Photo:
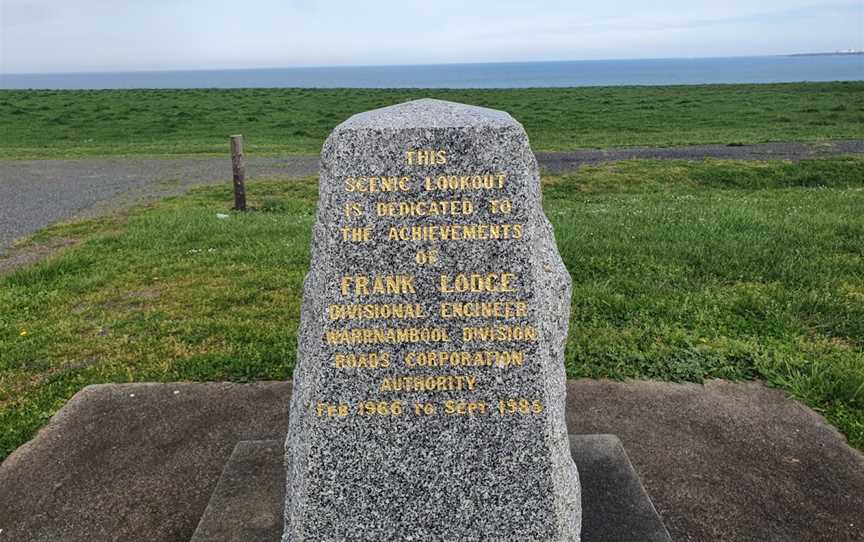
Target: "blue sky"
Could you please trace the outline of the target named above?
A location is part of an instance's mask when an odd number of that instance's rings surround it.
[[[193,69],[548,60],[762,55],[864,48],[864,1],[795,0],[724,1],[640,0],[611,1],[545,0],[354,0],[0,0],[0,73],[174,69]]]

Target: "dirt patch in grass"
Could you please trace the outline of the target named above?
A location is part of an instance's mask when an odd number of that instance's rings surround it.
[[[12,248],[7,255],[0,259],[0,276],[10,273],[16,269],[30,265],[53,256],[59,255],[62,251],[78,243],[80,240],[69,238],[55,238],[44,244],[32,245],[26,245]]]

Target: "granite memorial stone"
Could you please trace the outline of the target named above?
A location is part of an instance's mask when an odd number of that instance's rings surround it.
[[[320,194],[313,236],[311,268],[305,282],[298,355],[285,457],[287,472],[284,541],[468,541],[473,540],[567,542],[580,540],[581,507],[578,475],[570,451],[564,413],[565,381],[563,354],[570,308],[570,279],[556,248],[553,231],[543,212],[537,164],[522,126],[504,112],[435,100],[420,100],[356,115],[337,127],[324,144],[321,159]]]

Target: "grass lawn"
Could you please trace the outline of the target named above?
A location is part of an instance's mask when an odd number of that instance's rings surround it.
[[[565,358],[569,377],[643,378],[698,382],[706,378],[761,379],[788,392],[827,416],[859,449],[864,444],[864,157],[804,161],[798,164],[775,162],[681,162],[635,161],[584,168],[575,174],[544,178],[544,200],[563,258],[574,280],[571,326]],[[217,219],[231,204],[230,186],[204,188],[122,216],[52,227],[28,241],[36,245],[67,238],[81,241],[62,255],[0,279],[0,458],[29,439],[71,396],[87,384],[104,382],[287,379],[294,367],[302,281],[307,268],[316,197],[315,180],[252,182],[248,190],[256,211]]]
[[[355,113],[420,97],[434,97],[507,110],[526,127],[535,150],[570,150],[579,148],[708,144],[742,144],[772,141],[817,141],[833,139],[864,139],[864,82],[777,84],[486,90],[278,89],[194,90],[26,91],[0,91],[0,158],[45,158],[137,154],[225,154],[228,134],[239,133],[246,135],[248,151],[256,154],[319,153],[322,143],[333,127]]]

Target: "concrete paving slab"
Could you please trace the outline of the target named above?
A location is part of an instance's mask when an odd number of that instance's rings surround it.
[[[617,435],[570,435],[571,455],[578,468],[582,492],[583,521],[582,526],[582,542],[670,542],[670,536],[644,488]]]
[[[0,467],[0,542],[155,541],[188,542],[214,489],[226,461],[239,440],[281,439],[287,430],[288,404],[291,389],[289,383],[219,384],[142,384],[89,386],[77,394],[34,439],[9,456]]]
[[[572,434],[617,434],[674,541],[860,542],[864,537],[864,455],[848,446],[843,437],[820,416],[778,392],[754,383],[709,382],[705,385],[581,380],[568,382],[568,427]],[[0,541],[189,541],[236,443],[246,440],[282,440],[287,429],[290,383],[191,384],[135,384],[90,386],[74,397],[31,442],[21,447],[0,466]]]
[[[571,433],[612,433],[618,435],[666,525],[675,541],[794,542],[817,542],[864,541],[864,455],[846,445],[845,438],[815,412],[760,384],[713,381],[704,386],[653,382],[578,381],[568,388],[567,416]]]
[[[283,517],[285,490],[284,440],[263,440],[259,441],[243,441],[238,443],[223,471],[218,484],[190,542],[243,542],[253,540],[257,542],[280,542],[284,523]]]

